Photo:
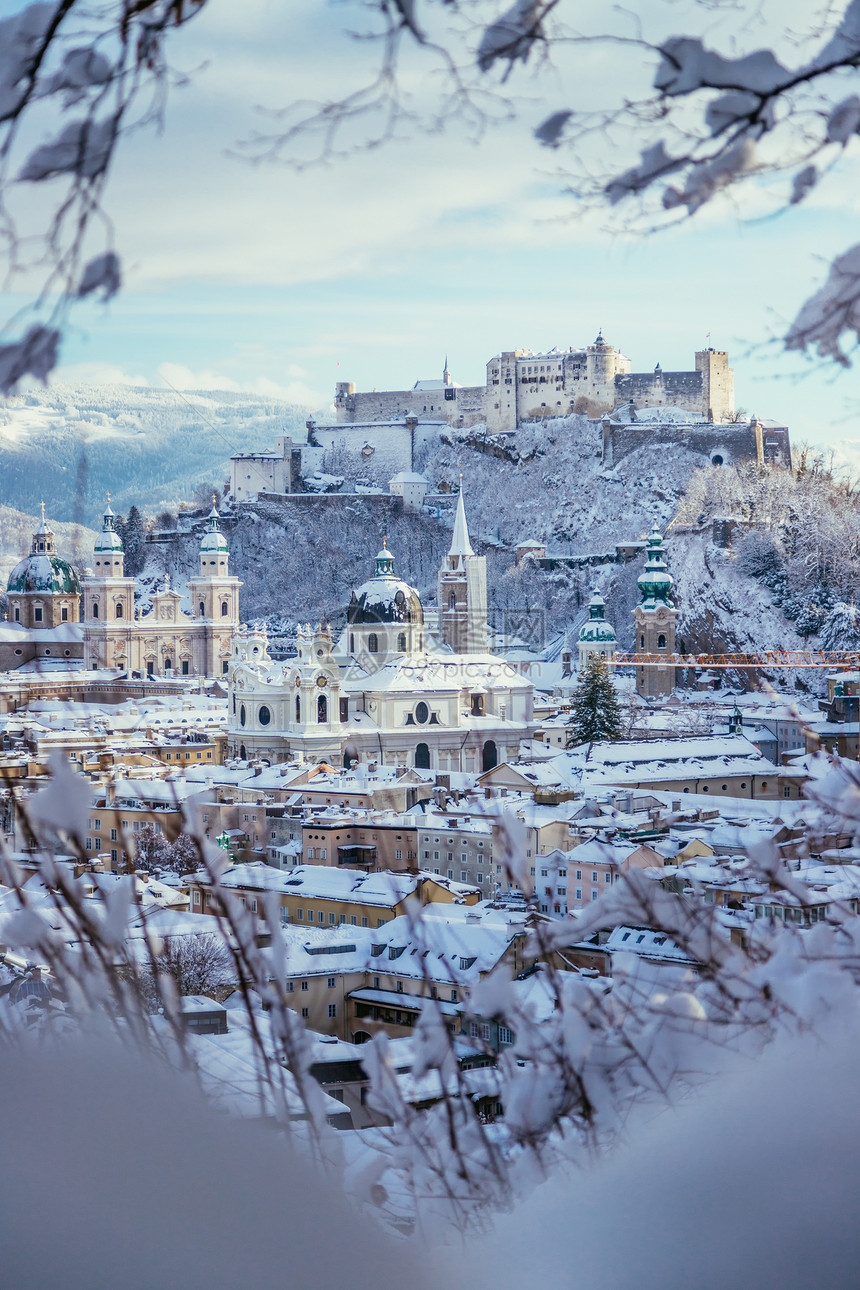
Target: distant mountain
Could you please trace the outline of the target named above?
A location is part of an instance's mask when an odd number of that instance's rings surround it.
[[[182,392],[125,386],[94,387],[59,385],[18,395],[0,404],[0,504],[35,514],[42,499],[52,520],[96,524],[109,491],[115,511],[127,511],[131,504],[151,513],[188,499],[197,483],[211,483],[221,487],[229,472],[229,458],[233,453],[272,448],[276,435],[292,434],[303,442],[306,436],[305,423],[310,410],[268,398],[228,392]]]

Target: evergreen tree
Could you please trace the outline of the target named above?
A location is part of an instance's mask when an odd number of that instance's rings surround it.
[[[142,572],[145,561],[145,527],[143,519],[136,505],[132,505],[124,525],[122,535],[125,557],[125,571],[127,576],[137,576]]]
[[[588,656],[585,668],[573,695],[573,709],[568,726],[568,747],[599,740],[613,740],[621,738],[623,733],[623,723],[616,693],[605,661],[599,653],[593,653]]]

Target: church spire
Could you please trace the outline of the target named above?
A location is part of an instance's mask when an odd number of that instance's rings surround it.
[[[465,513],[462,480],[462,474],[460,480],[460,488],[449,556],[470,556],[474,554],[470,541]]]

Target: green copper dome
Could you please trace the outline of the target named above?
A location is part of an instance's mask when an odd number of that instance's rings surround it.
[[[670,594],[674,584],[674,580],[668,571],[665,560],[662,534],[655,523],[647,540],[648,556],[645,568],[637,580],[643,605],[652,605],[660,602],[670,606],[673,605]]]
[[[81,589],[77,574],[71,565],[56,554],[53,532],[45,519],[43,502],[42,507],[42,521],[33,534],[30,554],[18,563],[11,572],[7,584],[7,592],[20,594],[33,593],[50,594],[54,592],[80,595]]]
[[[604,619],[605,602],[598,592],[595,592],[589,604],[589,611],[590,617],[580,630],[578,638],[580,643],[615,643],[617,638],[613,626]]]
[[[17,564],[10,575],[7,584],[7,593],[24,593],[37,592],[49,594],[54,592],[80,595],[81,589],[77,574],[70,564],[55,554],[31,554]]]

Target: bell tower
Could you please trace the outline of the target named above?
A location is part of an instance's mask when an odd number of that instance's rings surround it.
[[[103,518],[103,527],[96,539],[93,552],[93,570],[83,580],[84,606],[84,667],[89,668],[112,668],[123,670],[136,664],[130,653],[134,614],[134,578],[125,577],[123,543],[115,528],[116,517],[111,508],[109,494]]]
[[[439,635],[443,643],[459,654],[487,653],[487,581],[485,557],[476,555],[471,547],[466,520],[461,475],[461,482],[451,546],[439,573],[437,593]]]
[[[643,572],[638,579],[641,602],[635,609],[636,637],[636,652],[667,657],[666,666],[638,666],[636,672],[636,690],[642,697],[661,697],[669,694],[675,689],[675,667],[667,661],[675,652],[675,636],[677,611],[671,598],[673,580],[666,566],[662,533],[655,523],[647,540],[647,561]]]
[[[239,624],[238,594],[241,583],[237,578],[229,575],[229,554],[227,542],[221,527],[221,520],[213,499],[213,505],[208,517],[199,552],[200,574],[188,580],[191,615],[205,627],[197,643],[198,656],[195,660],[195,670],[198,675],[214,676],[228,673],[231,652],[231,639]]]

